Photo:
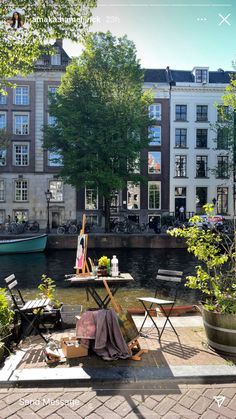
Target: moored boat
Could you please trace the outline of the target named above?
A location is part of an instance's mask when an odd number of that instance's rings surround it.
[[[0,240],[0,254],[23,253],[41,252],[45,250],[47,240],[47,236],[48,235],[44,234],[43,235],[24,238],[18,239],[8,239]]]

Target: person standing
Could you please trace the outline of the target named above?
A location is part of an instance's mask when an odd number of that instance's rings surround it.
[[[180,221],[184,221],[185,217],[185,209],[183,205],[181,205],[181,207],[179,209],[179,217]]]

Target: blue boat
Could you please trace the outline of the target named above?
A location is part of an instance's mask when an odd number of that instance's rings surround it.
[[[44,251],[46,246],[47,239],[47,235],[45,234],[43,235],[30,237],[19,239],[8,239],[0,240],[0,255],[3,254],[26,253],[39,252],[40,252]]]

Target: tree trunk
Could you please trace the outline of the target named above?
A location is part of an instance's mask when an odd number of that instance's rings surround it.
[[[109,198],[105,198],[105,232],[108,233],[110,232],[110,206],[111,202]]]

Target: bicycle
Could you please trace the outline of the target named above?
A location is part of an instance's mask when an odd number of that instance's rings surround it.
[[[69,221],[61,225],[57,228],[57,234],[62,235],[64,235],[66,233],[72,234],[76,234],[78,230],[77,227],[73,222]]]

